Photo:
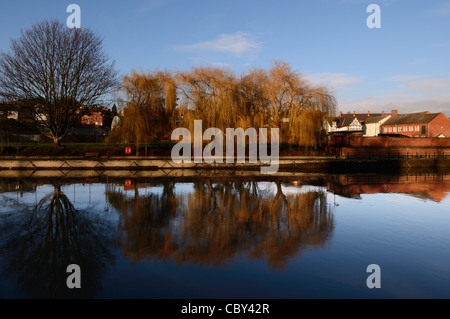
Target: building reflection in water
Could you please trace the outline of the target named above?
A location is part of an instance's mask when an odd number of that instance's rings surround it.
[[[272,268],[284,268],[288,258],[299,255],[305,248],[322,247],[333,234],[333,214],[327,200],[326,191],[311,191],[292,194],[284,194],[280,182],[276,182],[276,191],[272,192],[261,191],[256,182],[248,182],[212,183],[208,181],[194,183],[192,192],[183,194],[174,194],[175,184],[171,182],[163,183],[161,194],[141,195],[136,185],[134,196],[129,196],[119,188],[112,188],[106,193],[108,201],[123,215],[120,230],[123,240],[123,253],[134,261],[146,260],[150,261],[159,259],[174,261],[178,263],[191,263],[223,266],[239,254],[244,254],[250,258],[265,259]]]
[[[396,193],[402,193],[426,200],[431,200],[436,202],[440,202],[447,196],[450,189],[450,175],[431,175],[425,174],[423,175],[404,175],[400,176],[382,175],[331,175],[327,177],[327,189],[332,192],[346,197],[358,198],[363,194]]]
[[[0,226],[0,249],[3,258],[2,277],[11,279],[16,278],[16,291],[22,291],[30,298],[88,298],[101,294],[101,274],[105,268],[113,263],[113,256],[111,249],[113,242],[114,225],[106,219],[92,212],[77,210],[62,191],[60,185],[54,184],[52,192],[45,196],[35,205],[21,203],[16,212],[10,214],[2,215]],[[67,266],[71,264],[78,264],[82,271],[82,289],[68,289],[65,282],[70,274],[66,272]]]

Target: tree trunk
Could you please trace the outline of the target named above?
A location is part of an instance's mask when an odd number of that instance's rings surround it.
[[[60,143],[60,138],[56,137],[54,137],[53,140],[54,146],[60,147],[61,146]]]

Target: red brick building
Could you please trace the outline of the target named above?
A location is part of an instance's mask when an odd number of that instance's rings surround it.
[[[444,113],[440,113],[420,112],[422,113],[401,114],[394,115],[381,125],[380,130],[380,136],[396,136],[419,137],[450,137],[450,119],[446,117]]]
[[[105,123],[105,121],[109,120],[110,116],[110,110],[104,107],[93,107],[88,114],[85,114],[85,115],[81,117],[81,125],[86,126],[97,127],[95,128],[103,127]]]

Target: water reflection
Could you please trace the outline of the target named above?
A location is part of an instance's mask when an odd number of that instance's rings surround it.
[[[106,194],[108,201],[121,213],[123,220],[119,229],[123,236],[123,253],[134,261],[159,259],[172,260],[178,263],[195,263],[222,266],[240,254],[244,254],[251,258],[265,259],[272,268],[285,268],[288,257],[297,256],[307,247],[322,247],[331,236],[334,228],[332,212],[328,204],[325,191],[309,191],[302,193],[284,194],[280,182],[276,182],[276,192],[261,191],[256,182],[247,182],[214,183],[208,181],[194,183],[192,193],[176,195],[174,191],[175,184],[171,182],[164,182],[162,194],[141,195],[136,185],[134,196],[130,197],[120,189],[110,189]]]
[[[28,297],[49,298],[93,297],[98,294],[101,287],[100,280],[101,274],[105,267],[113,262],[113,257],[110,249],[112,242],[112,225],[105,219],[92,212],[77,210],[61,190],[61,185],[53,184],[53,191],[44,196],[36,205],[27,205],[22,202],[15,213],[2,215],[0,226],[0,250],[6,262],[2,270],[3,278],[16,278],[17,290],[25,292]],[[66,271],[67,265],[75,263],[82,268],[82,289],[67,289],[66,280],[69,275]]]
[[[203,288],[198,296],[209,297],[208,293],[224,284],[223,278],[230,278],[230,288],[239,285],[248,272],[263,283],[271,271],[257,272],[267,263],[285,285],[292,284],[286,296],[297,297],[302,284],[306,297],[309,286],[305,285],[305,276],[321,282],[326,293],[340,290],[324,281],[321,274],[330,273],[330,277],[340,278],[342,269],[348,269],[348,279],[359,273],[355,265],[371,263],[375,260],[400,260],[399,274],[410,266],[410,259],[425,261],[412,276],[416,280],[424,269],[440,278],[448,278],[448,257],[443,253],[448,246],[448,198],[444,200],[450,189],[450,175],[395,176],[331,175],[265,179],[237,178],[196,178],[176,179],[118,178],[113,180],[98,176],[97,180],[75,179],[0,179],[0,252],[1,296],[50,298],[101,297],[104,289],[107,296],[129,297],[136,289],[143,298],[151,291],[166,296],[184,296],[190,293],[184,284],[175,280],[182,274],[192,274],[191,282],[201,282]],[[80,265],[82,272],[82,290],[71,290],[66,287],[66,266],[73,263]],[[362,196],[362,200],[343,199],[344,196],[361,198],[361,194],[393,192],[408,194],[421,199],[431,199],[427,203],[403,196]],[[282,285],[252,286],[250,281],[246,297],[260,291],[270,296]],[[448,296],[448,280],[442,283],[443,296]],[[333,262],[340,263],[339,272],[333,273]],[[390,214],[392,203],[401,214]],[[308,250],[315,250],[300,260],[295,260]],[[332,206],[336,197],[341,206]],[[434,264],[426,265],[427,260],[434,260]],[[244,274],[233,279],[231,274]],[[163,292],[158,291],[159,286],[167,289]],[[249,259],[263,262],[248,263]],[[332,192],[340,196],[327,196]],[[132,265],[141,261],[138,268]],[[324,264],[324,258],[331,262]]]
[[[361,194],[397,193],[402,193],[426,200],[429,199],[436,202],[440,202],[447,196],[450,189],[450,175],[406,175],[402,176],[380,175],[331,175],[327,177],[327,189],[342,196],[356,198],[360,198]]]

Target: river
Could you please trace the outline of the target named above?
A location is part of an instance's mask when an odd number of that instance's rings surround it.
[[[17,298],[450,298],[450,198],[450,175],[410,175],[400,176],[366,175],[306,175],[301,177],[241,177],[168,179],[144,178],[84,178],[76,179],[54,178],[0,178],[0,298]],[[69,264],[77,264],[81,270],[81,289],[69,289],[66,284]],[[367,282],[372,273],[366,267],[374,264],[379,266],[377,281],[381,288],[369,288]]]

